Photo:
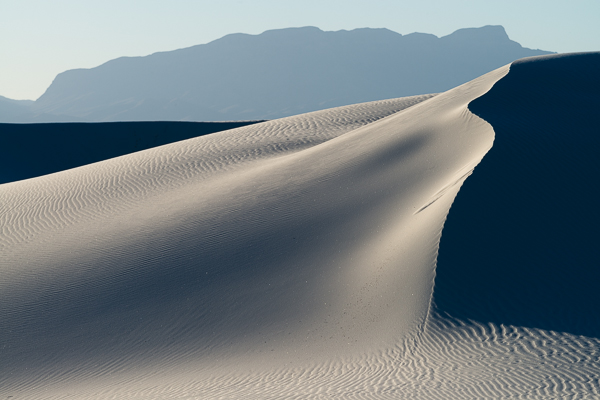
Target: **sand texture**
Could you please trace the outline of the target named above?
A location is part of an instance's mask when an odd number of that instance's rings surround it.
[[[600,331],[597,259],[594,255],[599,219],[596,202],[597,160],[600,52],[530,58],[508,65],[444,93],[351,105],[227,130],[27,180],[0,185],[0,399],[363,399],[600,398]]]

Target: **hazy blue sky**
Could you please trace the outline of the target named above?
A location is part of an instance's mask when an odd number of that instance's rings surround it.
[[[372,0],[366,1],[346,0],[73,0],[0,0],[0,95],[17,99],[35,99],[43,93],[57,74],[68,69],[93,67],[120,56],[138,56],[205,43],[231,33],[257,34],[270,29],[315,25],[324,30],[354,29],[362,27],[387,28],[402,34],[422,32],[443,36],[461,28],[503,24],[511,38],[526,47],[562,52],[600,50],[600,0],[543,1],[539,0]]]

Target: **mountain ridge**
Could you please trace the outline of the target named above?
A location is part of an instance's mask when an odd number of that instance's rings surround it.
[[[257,35],[238,33],[228,35],[208,43],[139,57],[122,57],[108,61],[94,68],[68,70],[58,75],[47,90],[29,109],[35,114],[48,114],[90,122],[161,120],[202,121],[218,121],[272,119],[328,108],[377,100],[445,91],[519,58],[550,53],[545,51],[528,49],[511,40],[502,26],[486,26],[479,28],[464,28],[442,37],[422,33],[400,34],[385,28],[364,28],[336,31],[323,31],[315,27],[305,27],[270,30]]]

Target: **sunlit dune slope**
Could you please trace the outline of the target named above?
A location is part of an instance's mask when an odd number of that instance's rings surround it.
[[[491,145],[492,131],[489,125],[466,110],[467,103],[487,90],[506,68],[445,94],[370,103],[303,115],[226,131],[35,179],[7,184],[2,187],[2,251],[5,257],[0,283],[3,341],[12,344],[3,350],[15,378],[19,382],[54,371],[57,365],[78,366],[74,375],[91,376],[107,368],[127,369],[184,360],[210,364],[212,358],[233,358],[250,353],[269,362],[325,359],[391,343],[421,325],[429,307],[437,243],[445,215],[458,186]]]

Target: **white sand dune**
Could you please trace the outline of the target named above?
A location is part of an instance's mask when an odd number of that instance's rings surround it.
[[[29,399],[89,399],[390,398],[547,398],[563,396],[599,397],[600,339],[524,326],[517,326],[449,318],[432,305],[437,252],[443,224],[459,188],[495,142],[493,126],[469,111],[468,105],[509,73],[508,65],[445,93],[361,104],[296,116],[221,132],[50,175],[0,186],[0,321],[0,398]]]

